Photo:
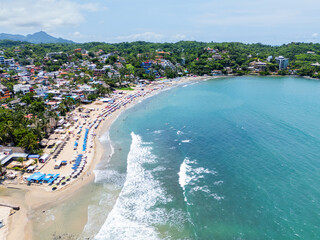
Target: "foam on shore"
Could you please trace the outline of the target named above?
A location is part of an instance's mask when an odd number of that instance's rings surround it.
[[[127,160],[127,175],[125,183],[113,209],[109,214],[107,219],[94,239],[158,239],[158,233],[156,229],[153,225],[164,221],[163,216],[165,213],[160,209],[151,209],[158,202],[165,203],[167,200],[165,192],[161,187],[158,181],[154,179],[150,171],[146,170],[142,164],[151,163],[154,161],[155,157],[151,152],[152,148],[145,143],[143,143],[141,137],[133,133],[131,134],[132,142]]]

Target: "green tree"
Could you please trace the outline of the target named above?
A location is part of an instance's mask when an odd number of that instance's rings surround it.
[[[31,132],[29,132],[21,139],[20,146],[24,148],[27,152],[32,152],[37,149],[39,148],[36,135]]]

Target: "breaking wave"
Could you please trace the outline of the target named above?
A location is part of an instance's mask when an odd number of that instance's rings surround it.
[[[196,167],[197,163],[196,161],[192,161],[188,158],[185,158],[181,165],[180,166],[180,170],[178,174],[179,176],[179,183],[182,189],[183,189],[183,193],[185,202],[189,205],[192,205],[192,203],[188,202],[187,195],[187,193],[193,193],[199,191],[206,193],[210,196],[217,200],[220,200],[224,198],[220,196],[219,196],[215,193],[211,193],[211,190],[207,187],[209,186],[200,186],[198,180],[201,179],[205,178],[206,173],[207,174],[212,175],[216,175],[217,173],[216,171],[207,169],[202,167]],[[219,185],[223,183],[223,181],[217,181],[216,180],[215,185]],[[190,186],[190,190],[189,188],[187,192],[186,186]]]
[[[151,153],[152,148],[145,143],[143,143],[140,136],[132,133],[132,142],[127,160],[127,176],[122,190],[118,198],[114,207],[109,214],[106,220],[95,239],[120,239],[159,239],[157,230],[153,225],[160,224],[164,224],[169,220],[174,218],[175,213],[171,211],[169,212],[163,208],[155,207],[156,203],[164,204],[169,201],[171,201],[160,184],[152,175],[152,170],[146,170],[143,166],[144,164],[153,163],[155,160],[156,156]]]

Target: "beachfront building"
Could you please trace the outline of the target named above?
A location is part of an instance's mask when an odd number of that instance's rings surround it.
[[[277,64],[279,64],[279,70],[283,70],[287,69],[289,63],[289,59],[287,58],[282,57],[284,56],[280,56],[275,58]]]
[[[211,74],[214,76],[219,76],[223,74],[221,70],[212,70]]]
[[[2,166],[6,166],[9,164],[14,160],[21,158],[26,161],[28,154],[26,154],[22,148],[18,147],[0,147],[0,161]]]

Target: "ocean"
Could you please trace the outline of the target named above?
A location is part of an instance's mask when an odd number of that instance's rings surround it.
[[[244,239],[248,240],[271,239],[277,240],[294,239],[320,239],[320,81],[291,77],[261,77],[247,76],[216,79],[188,84],[168,90],[147,99],[121,114],[101,140],[105,146],[112,143],[111,161],[103,160],[95,170],[96,180],[87,189],[87,196],[91,198],[88,210],[88,221],[82,234],[83,238],[102,240],[133,239],[190,239],[209,240]]]

